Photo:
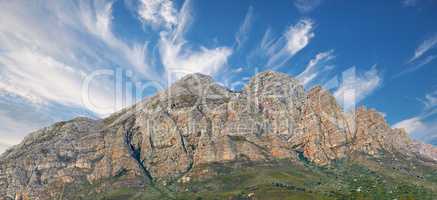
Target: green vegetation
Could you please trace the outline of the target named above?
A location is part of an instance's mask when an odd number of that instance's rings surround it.
[[[362,163],[339,161],[328,167],[318,167],[305,162],[294,162],[281,160],[272,162],[256,163],[251,162],[241,163],[212,164],[207,166],[198,166],[188,175],[192,179],[187,183],[175,183],[164,186],[157,184],[140,188],[124,187],[113,190],[107,188],[104,192],[97,193],[96,188],[104,188],[101,184],[110,185],[121,181],[119,177],[93,185],[87,185],[81,188],[77,188],[76,194],[88,194],[76,199],[98,199],[102,200],[129,199],[135,200],[150,199],[207,200],[224,199],[240,200],[247,199],[267,200],[308,199],[327,200],[332,199],[349,200],[357,199],[376,200],[385,199],[412,200],[430,200],[434,198],[433,194],[437,189],[437,176],[436,172],[423,175],[427,178],[422,179],[384,168],[377,170],[370,170],[376,162]]]

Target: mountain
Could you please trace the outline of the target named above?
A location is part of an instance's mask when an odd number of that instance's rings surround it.
[[[378,199],[404,197],[408,198],[433,199],[432,194],[437,192],[437,150],[429,145],[410,139],[404,130],[390,128],[378,111],[362,107],[351,113],[345,113],[330,93],[319,86],[306,92],[300,82],[285,74],[269,71],[257,74],[240,92],[232,91],[214,82],[211,77],[200,74],[187,75],[164,91],[133,106],[100,120],[80,118],[58,123],[30,134],[19,144],[6,151],[0,158],[0,199],[155,199],[276,199],[296,198],[301,199],[371,199],[369,195],[387,195]]]

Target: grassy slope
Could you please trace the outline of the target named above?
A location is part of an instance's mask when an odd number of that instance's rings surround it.
[[[388,160],[380,161],[353,162],[339,161],[328,168],[314,166],[303,161],[295,162],[282,160],[268,163],[239,163],[213,164],[206,166],[199,166],[188,175],[193,179],[188,183],[174,183],[166,186],[158,185],[141,188],[129,188],[123,187],[96,194],[96,188],[106,188],[96,185],[89,185],[80,188],[76,194],[88,194],[76,199],[180,199],[248,199],[249,194],[253,194],[257,200],[294,199],[396,199],[411,199],[424,200],[437,198],[432,194],[437,192],[437,174],[430,168],[418,168],[413,172],[402,170],[400,166],[405,166],[406,163],[387,164]],[[112,185],[120,180],[113,179],[105,182],[106,185]],[[382,161],[385,165],[379,165]],[[418,171],[422,175],[417,175]]]

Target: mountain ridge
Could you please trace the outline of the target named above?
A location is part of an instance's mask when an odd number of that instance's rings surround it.
[[[325,166],[334,161],[346,158],[354,159],[355,154],[362,154],[371,158],[381,158],[399,154],[415,163],[437,169],[437,151],[434,147],[410,139],[404,130],[390,128],[378,111],[361,107],[353,113],[344,113],[331,93],[318,86],[306,92],[297,80],[284,73],[268,71],[255,75],[241,91],[232,91],[216,83],[211,77],[200,74],[187,75],[174,83],[167,89],[129,108],[124,109],[104,119],[96,120],[85,118],[78,118],[65,122],[59,122],[30,134],[18,145],[11,148],[0,156],[0,199],[46,199],[58,197],[66,185],[97,182],[112,177],[125,177],[122,185],[146,186],[152,184],[166,184],[184,179],[186,175],[202,165],[236,161],[271,161],[277,159],[299,160],[300,156],[319,166]]]

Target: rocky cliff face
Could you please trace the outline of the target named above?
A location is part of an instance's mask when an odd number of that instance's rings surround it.
[[[353,155],[357,153],[371,157],[382,157],[391,154],[401,154],[425,165],[436,166],[437,160],[437,151],[432,146],[411,140],[403,130],[391,129],[377,111],[360,108],[354,113],[344,113],[332,95],[320,87],[316,87],[306,93],[298,81],[285,74],[273,72],[264,72],[255,76],[241,92],[230,91],[214,82],[210,77],[199,74],[188,75],[174,84],[167,90],[159,93],[151,98],[102,120],[79,118],[66,122],[61,122],[31,134],[20,144],[5,152],[0,159],[0,199],[46,199],[59,198],[68,184],[91,183],[113,177],[125,176],[123,184],[140,186],[149,184],[176,181],[197,166],[204,164],[239,160],[266,161],[282,158],[293,159],[303,156],[309,161],[319,165],[327,165],[334,160],[345,158],[353,159]]]

